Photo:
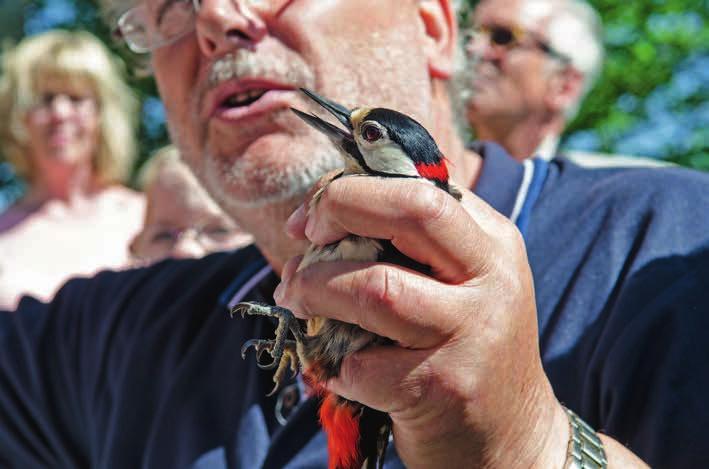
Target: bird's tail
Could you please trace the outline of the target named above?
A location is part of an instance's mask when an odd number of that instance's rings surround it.
[[[367,407],[359,403],[347,400],[334,394],[326,392],[320,408],[320,419],[327,438],[329,458],[329,469],[342,469],[379,468],[383,467],[383,461],[391,430],[391,419],[387,414]]]
[[[321,423],[327,437],[329,460],[329,469],[359,469],[364,461],[359,449],[360,430],[359,423],[362,405],[342,398],[332,393],[327,393],[322,402],[319,413]]]

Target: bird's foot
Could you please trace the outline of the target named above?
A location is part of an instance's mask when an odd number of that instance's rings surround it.
[[[275,332],[276,337],[272,340],[258,339],[249,340],[242,346],[241,353],[243,360],[249,348],[253,347],[256,351],[258,368],[268,370],[276,368],[273,378],[276,387],[267,395],[273,395],[280,386],[287,369],[291,370],[294,376],[300,368],[300,362],[297,350],[297,344],[303,340],[303,333],[297,319],[290,310],[277,306],[254,302],[238,303],[232,310],[230,314],[240,313],[244,318],[246,314],[273,317],[278,318],[278,325]],[[270,363],[262,364],[260,358],[265,351],[273,358]],[[288,330],[293,334],[296,340],[287,340]]]

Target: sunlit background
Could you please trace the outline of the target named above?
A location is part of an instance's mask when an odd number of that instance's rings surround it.
[[[709,171],[709,0],[641,0],[607,1],[596,0],[589,2],[600,12],[606,28],[605,39],[607,56],[603,74],[598,84],[586,100],[578,116],[568,129],[562,143],[563,148],[594,152],[645,156]],[[134,60],[126,50],[111,40],[110,30],[100,20],[94,0],[38,0],[23,3],[17,0],[0,0],[0,36],[5,44],[12,43],[21,37],[54,28],[87,29],[103,39],[129,63]],[[140,135],[141,153],[138,164],[152,151],[167,142],[163,108],[151,79],[133,76],[131,82],[142,103]],[[0,157],[0,212],[23,192],[23,183],[15,178],[11,167]]]

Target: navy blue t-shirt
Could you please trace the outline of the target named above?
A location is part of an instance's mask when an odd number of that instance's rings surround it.
[[[301,396],[285,400],[283,392],[269,398],[272,374],[257,368],[252,355],[242,361],[239,349],[247,339],[273,336],[273,324],[264,318],[229,318],[228,303],[241,299],[270,301],[277,280],[255,247],[232,253],[220,253],[198,260],[168,260],[151,267],[123,272],[104,272],[93,278],[70,281],[49,305],[25,297],[15,313],[0,313],[0,467],[291,468],[326,468],[326,443],[317,423],[316,402],[303,396],[294,380],[285,388]],[[595,427],[611,435],[656,467],[709,467],[709,403],[709,374],[708,370],[709,302],[703,297],[709,283],[709,176],[681,169],[583,169],[566,160],[514,162],[493,144],[478,147],[485,159],[475,192],[516,223],[524,234],[535,283],[543,364],[559,399]],[[393,449],[388,456],[387,469],[402,467]]]

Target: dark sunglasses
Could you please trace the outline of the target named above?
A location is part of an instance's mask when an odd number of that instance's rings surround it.
[[[534,34],[517,27],[510,28],[499,25],[493,25],[489,26],[483,26],[473,27],[466,31],[465,41],[467,43],[477,37],[486,36],[492,44],[510,49],[517,45],[521,45],[525,37],[530,37],[534,45],[543,52],[552,57],[564,63],[570,63],[571,59],[566,55],[553,49],[548,43],[535,36]]]

